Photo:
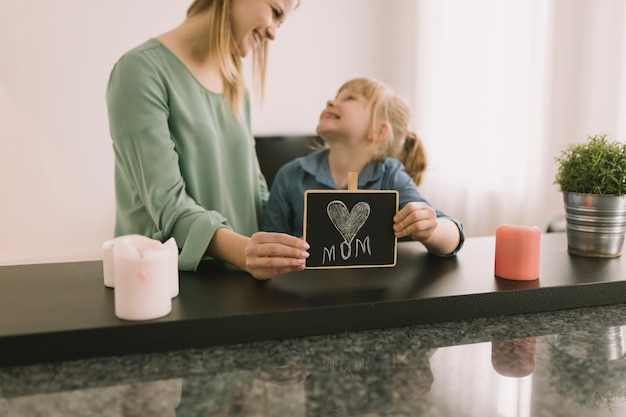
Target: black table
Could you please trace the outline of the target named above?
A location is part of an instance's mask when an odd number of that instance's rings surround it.
[[[118,319],[114,313],[114,290],[104,287],[101,261],[7,266],[0,267],[0,366],[172,350],[226,344],[448,321],[623,303],[626,299],[626,262],[621,258],[610,259],[584,258],[568,254],[565,233],[542,234],[540,278],[534,281],[511,281],[493,277],[495,241],[493,237],[470,238],[456,258],[440,258],[427,254],[422,245],[415,242],[399,242],[397,266],[393,268],[311,270],[275,277],[268,281],[258,281],[243,272],[213,263],[203,263],[196,272],[180,272],[180,295],[174,299],[172,313],[161,319],[135,322]]]

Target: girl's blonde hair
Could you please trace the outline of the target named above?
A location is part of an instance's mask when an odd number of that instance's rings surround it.
[[[345,89],[363,95],[371,105],[371,121],[370,132],[376,132],[383,123],[389,123],[390,129],[386,142],[377,158],[382,159],[386,157],[398,158],[403,164],[407,172],[418,186],[421,182],[423,173],[427,166],[427,159],[423,143],[416,133],[409,130],[411,114],[410,107],[406,101],[385,84],[377,80],[368,78],[356,78],[345,83],[339,88],[338,93]]]
[[[218,67],[224,83],[224,96],[234,114],[239,114],[242,102],[246,89],[243,72],[242,60],[235,40],[232,35],[232,29],[230,23],[230,0],[194,0],[187,10],[187,17],[192,17],[204,12],[210,13],[212,40],[215,45],[212,51],[213,57],[218,63]],[[252,51],[252,71],[255,90],[262,101],[264,95],[267,65],[268,47],[268,39]]]

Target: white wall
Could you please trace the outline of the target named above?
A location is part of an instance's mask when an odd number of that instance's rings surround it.
[[[0,192],[0,229],[3,237],[0,246],[0,264],[95,259],[100,257],[100,244],[112,236],[114,202],[112,169],[113,157],[108,131],[104,94],[109,71],[117,57],[131,46],[178,23],[185,12],[180,1],[172,0],[105,0],[82,2],[68,0],[4,1],[0,2],[0,48],[2,55],[0,69]],[[144,14],[149,9],[150,19]]]
[[[0,0],[0,202],[0,265],[101,259],[101,243],[112,237],[114,220],[113,158],[105,105],[105,88],[111,68],[120,55],[132,47],[181,23],[190,0],[28,0]],[[302,0],[300,7],[280,30],[271,47],[265,105],[253,108],[253,129],[255,134],[312,134],[321,110],[343,82],[356,76],[371,76],[385,81],[412,103],[420,127],[427,128],[430,108],[418,107],[422,93],[414,75],[420,72],[425,83],[423,56],[416,54],[428,40],[416,38],[420,6],[436,4],[439,0]],[[618,23],[626,20],[626,7],[610,0],[554,0],[551,4],[557,16],[555,43],[561,37],[569,47],[555,52],[548,116],[549,121],[538,127],[548,132],[542,168],[546,186],[541,203],[533,207],[532,218],[517,219],[542,225],[563,209],[558,195],[552,186],[553,158],[565,143],[584,139],[584,135],[615,126],[617,136],[626,129],[626,77],[616,87],[614,72],[626,67],[626,30]],[[489,232],[500,219],[479,210],[475,218],[467,215],[467,204],[448,203],[450,181],[431,189],[425,183],[423,191],[438,207],[476,228],[482,218],[491,221],[474,234]],[[577,71],[598,80],[576,90]],[[435,117],[456,118],[449,107]],[[494,201],[508,198],[504,195],[493,195]],[[465,178],[453,178],[458,183]]]
[[[394,0],[389,3],[378,0],[302,0],[299,8],[280,29],[277,40],[271,45],[265,104],[257,107],[253,123],[255,134],[294,133],[310,134],[314,132],[320,114],[329,99],[333,97],[340,86],[349,79],[361,76],[369,76],[383,79],[394,88],[404,92],[409,97],[412,92],[410,85],[412,63],[407,54],[406,46],[410,45],[410,20],[412,16],[405,10],[411,10],[414,0]]]
[[[101,242],[112,238],[114,219],[113,156],[109,134],[104,94],[109,72],[119,56],[132,47],[179,24],[190,1],[172,0],[92,0],[83,2],[71,0],[0,0],[0,197],[0,265],[101,259]],[[383,3],[379,0],[303,0],[300,7],[281,28],[272,47],[265,105],[254,110],[253,127],[256,134],[289,133],[312,133],[324,104],[347,79],[357,76],[389,77],[397,66],[395,49],[386,47],[391,37],[405,33],[393,18],[403,14],[397,11],[410,6],[411,0],[396,0],[381,13]],[[407,79],[406,70],[398,82],[401,88]]]

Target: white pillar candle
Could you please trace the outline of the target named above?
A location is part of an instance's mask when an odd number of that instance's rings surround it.
[[[102,244],[103,254],[103,265],[104,285],[110,288],[114,288],[114,274],[113,257],[114,243],[114,239],[107,241]]]
[[[172,308],[171,249],[157,240],[147,239],[129,238],[117,239],[114,243],[113,256],[114,260],[115,300],[115,313],[117,317],[129,320],[146,320],[162,317],[170,313]]]
[[[174,298],[179,294],[179,283],[178,260],[178,248],[175,239],[172,237],[162,245],[168,250],[170,258],[169,268],[170,282],[171,297]]]
[[[115,278],[114,263],[113,259],[115,243],[120,240],[124,240],[128,242],[136,242],[143,241],[146,245],[149,242],[159,242],[142,235],[133,234],[121,236],[102,243],[103,255],[103,266],[104,284],[106,287],[115,288]],[[178,248],[175,239],[172,237],[163,244],[170,255],[170,259],[168,268],[170,277],[171,297],[173,298],[179,295],[179,282],[178,259]]]
[[[136,242],[143,241],[147,244],[153,240],[145,236],[137,234],[132,234],[118,237],[105,242],[102,244],[103,254],[103,265],[104,285],[110,288],[115,288],[115,280],[114,263],[113,259],[115,243],[120,240],[125,240],[129,242]]]

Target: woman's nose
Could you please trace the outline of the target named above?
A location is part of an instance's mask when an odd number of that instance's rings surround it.
[[[276,25],[271,25],[273,26],[269,26],[266,31],[266,37],[270,40],[275,40],[276,32]]]
[[[328,100],[327,103],[327,107],[334,107],[335,105],[334,100]]]

